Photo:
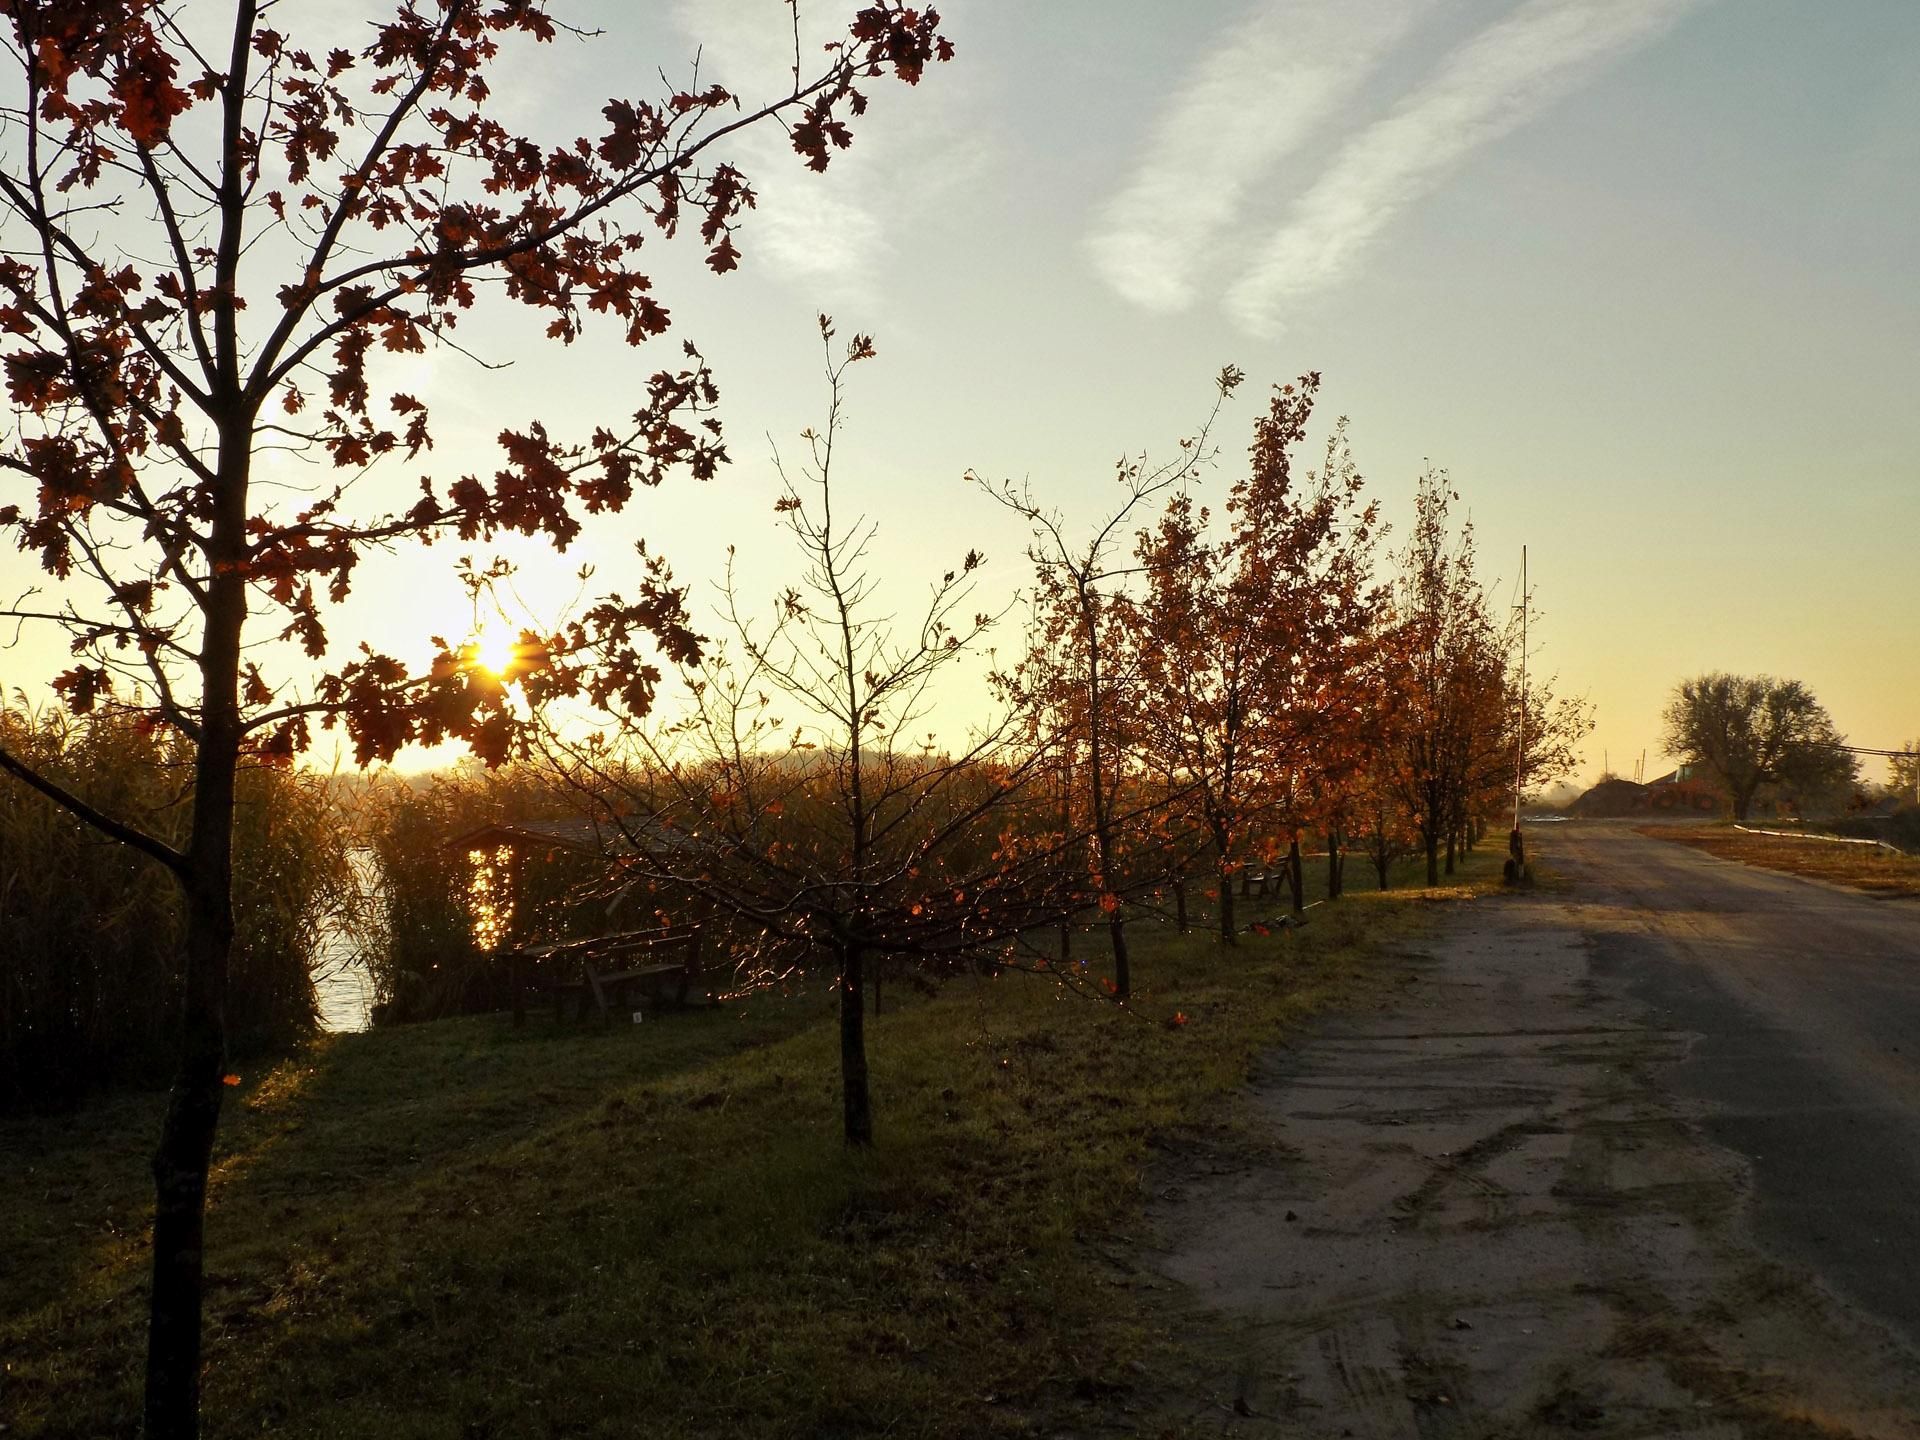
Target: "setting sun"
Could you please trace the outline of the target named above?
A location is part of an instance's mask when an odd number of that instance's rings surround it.
[[[515,661],[518,651],[518,639],[508,631],[481,631],[469,641],[476,663],[497,677],[503,677]]]

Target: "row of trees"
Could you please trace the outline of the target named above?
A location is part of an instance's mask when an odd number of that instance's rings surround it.
[[[724,634],[679,666],[680,711],[633,706],[615,684],[625,642],[620,606],[603,604],[546,638],[529,629],[505,674],[523,692],[544,759],[624,839],[612,861],[616,883],[694,899],[756,937],[743,961],[763,980],[801,970],[832,976],[839,992],[845,1139],[860,1146],[874,1138],[865,1049],[866,993],[887,975],[971,965],[1022,966],[1079,984],[1040,937],[1093,920],[1108,938],[1111,995],[1124,1003],[1134,987],[1127,926],[1171,891],[1182,920],[1189,876],[1208,888],[1223,943],[1239,942],[1234,889],[1253,870],[1286,878],[1296,911],[1303,905],[1303,842],[1325,842],[1329,895],[1338,896],[1348,847],[1366,851],[1383,885],[1398,855],[1420,853],[1431,884],[1527,789],[1567,768],[1587,724],[1585,706],[1521,687],[1520,605],[1497,607],[1478,580],[1471,525],[1451,521],[1456,495],[1439,471],[1421,477],[1413,529],[1389,567],[1378,554],[1383,529],[1338,423],[1311,469],[1300,458],[1319,383],[1313,374],[1274,389],[1219,518],[1198,501],[1197,478],[1219,458],[1211,437],[1240,373],[1223,372],[1209,418],[1167,463],[1132,456],[1118,465],[1116,506],[1084,533],[1024,488],[984,486],[1033,528],[1031,618],[1015,662],[991,672],[992,714],[965,734],[931,722],[942,690],[1010,616],[975,607],[976,550],[955,556],[910,626],[883,613],[868,560],[873,524],[836,510],[833,473],[843,434],[848,370],[875,354],[865,335],[841,345],[823,316],[829,413],[773,507],[801,559],[801,573],[763,616],[729,576],[720,612]],[[549,714],[584,695],[610,723],[589,730]]]

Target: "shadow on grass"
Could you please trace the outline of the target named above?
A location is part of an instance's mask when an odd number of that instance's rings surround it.
[[[1137,1238],[1148,1144],[1236,1093],[1261,1050],[1304,1015],[1362,993],[1381,968],[1371,957],[1431,909],[1352,890],[1353,901],[1314,909],[1309,926],[1220,948],[1208,935],[1143,924],[1135,934],[1137,997],[1131,1011],[1081,998],[1035,975],[963,976],[878,1016],[870,1031],[879,1146],[869,1155],[842,1150],[832,1009],[821,994],[774,998],[604,1030],[484,1017],[323,1040],[237,1090],[224,1133],[209,1223],[206,1433],[356,1436],[1026,1434],[1036,1417],[1123,1391],[1157,1334],[1135,1295],[1088,1259],[1088,1241],[1124,1246]],[[142,1095],[95,1106],[60,1129],[8,1125],[0,1229],[11,1269],[0,1315],[10,1436],[133,1435],[142,1331],[147,1156],[162,1100]],[[1098,974],[1103,951],[1084,936],[1077,949]]]

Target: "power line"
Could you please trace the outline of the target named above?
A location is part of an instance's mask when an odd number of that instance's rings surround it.
[[[1838,749],[1852,754],[1885,758],[1903,758],[1911,756],[1917,753],[1912,749],[1884,749],[1854,746],[1840,742],[1804,741],[1799,743],[1814,747]]]

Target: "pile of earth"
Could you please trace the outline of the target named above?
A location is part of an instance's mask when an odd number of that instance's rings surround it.
[[[1607,777],[1566,806],[1566,814],[1586,818],[1622,817],[1645,812],[1650,808],[1649,796],[1651,787],[1615,777]]]

